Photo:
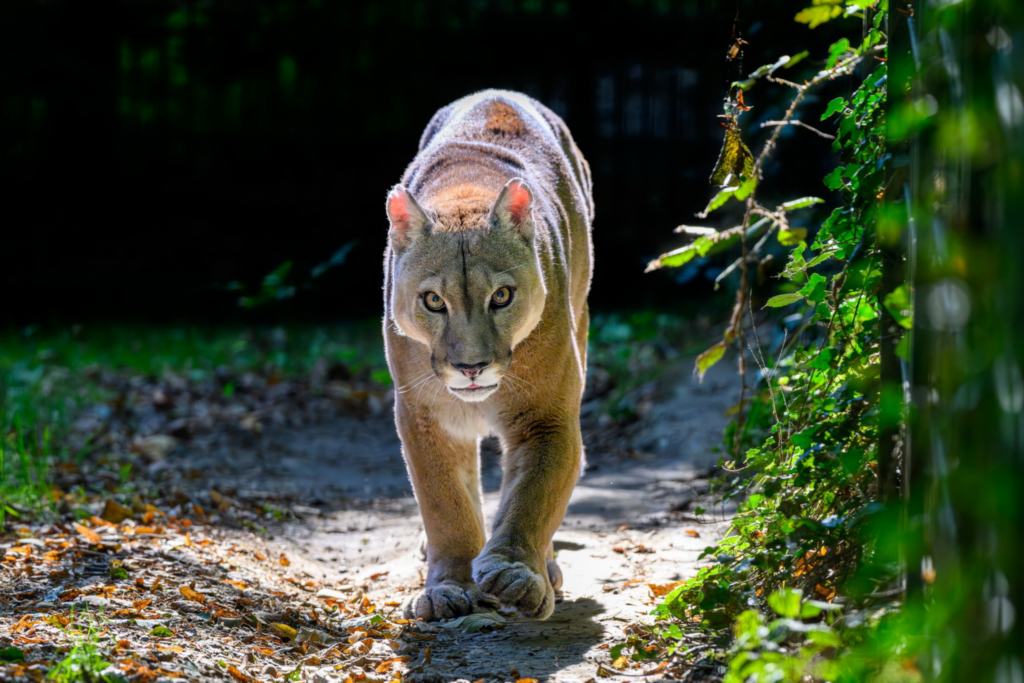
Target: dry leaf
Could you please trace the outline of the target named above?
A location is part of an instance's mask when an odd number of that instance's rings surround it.
[[[102,526],[110,528],[116,528],[117,525],[94,515],[90,517],[90,522],[94,525],[98,526]]]
[[[186,585],[179,586],[179,592],[188,600],[202,604],[205,604],[207,600],[206,596],[205,596]]]
[[[694,529],[686,529],[685,528],[684,533],[692,537],[699,538],[700,536],[699,532]]]
[[[734,124],[727,128],[725,137],[720,155],[709,181],[712,186],[724,185],[727,180],[737,183],[751,177],[753,173],[753,157],[749,149],[741,139],[740,131]]]
[[[240,671],[235,665],[228,665],[227,671],[236,682],[240,683],[258,683],[258,680]]]
[[[70,624],[71,620],[69,617],[61,614],[55,614],[47,617],[46,621],[51,625],[62,629],[66,628]]]
[[[486,613],[476,613],[457,618],[446,622],[441,625],[445,628],[459,629],[466,633],[475,633],[486,627],[499,627],[503,625],[505,620],[502,616],[495,612],[488,612]]]
[[[131,445],[130,450],[140,454],[146,459],[151,462],[164,459],[178,444],[178,440],[173,437],[165,435],[150,435],[152,436],[136,438]]]
[[[38,620],[32,621],[32,615],[24,615],[11,629],[11,633],[30,628],[35,625],[43,623],[44,622]]]
[[[94,531],[80,524],[75,524],[75,530],[93,544],[102,544],[102,537]]]
[[[279,561],[282,566],[290,566],[290,562],[284,554],[282,553]]]
[[[293,640],[298,636],[296,629],[285,624],[277,623],[271,623],[269,626],[277,635],[288,640]]]
[[[834,587],[827,587],[817,584],[814,589],[815,594],[823,600],[832,600],[836,595],[836,591]]]
[[[685,581],[680,581],[678,582],[663,584],[648,583],[647,585],[653,597],[662,597],[667,595],[679,586],[685,583]]]

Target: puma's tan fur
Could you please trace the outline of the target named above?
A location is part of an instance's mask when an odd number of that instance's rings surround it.
[[[437,619],[461,616],[494,601],[528,616],[545,618],[551,614],[562,577],[552,555],[552,536],[562,520],[583,461],[579,413],[585,376],[588,321],[587,298],[592,266],[590,231],[593,214],[589,168],[560,118],[533,99],[514,92],[486,91],[458,101],[436,113],[421,139],[419,152],[387,199],[391,227],[385,261],[385,339],[389,366],[396,385],[396,422],[426,532],[428,572],[425,589],[406,604],[408,616]],[[496,434],[502,446],[503,480],[500,505],[488,537],[482,512],[478,446],[481,436]],[[501,307],[496,302],[503,288],[511,290],[511,302]]]

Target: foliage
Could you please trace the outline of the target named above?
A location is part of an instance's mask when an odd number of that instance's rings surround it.
[[[881,272],[875,226],[887,170],[885,111],[887,68],[883,57],[885,6],[870,10],[871,2],[817,2],[796,18],[812,27],[837,16],[868,11],[872,26],[856,48],[845,38],[832,45],[825,68],[801,85],[783,82],[797,90],[790,107],[748,173],[716,193],[704,215],[735,199],[746,201],[743,223],[728,231],[699,237],[691,244],[658,258],[651,267],[676,266],[723,243],[740,243],[743,252],[723,277],[739,269],[742,278],[732,319],[721,341],[697,359],[701,374],[724,355],[725,346],[736,343],[743,362],[748,356],[761,371],[748,403],[744,376],[739,416],[725,436],[735,456],[724,463],[723,496],[740,504],[729,535],[701,555],[713,563],[670,593],[654,611],[662,629],[698,624],[701,630],[714,632],[731,624],[734,637],[726,681],[911,680],[914,671],[893,672],[888,664],[899,648],[889,647],[881,656],[856,654],[864,643],[872,642],[884,610],[854,619],[838,618],[841,595],[846,617],[852,610],[872,603],[872,594],[897,576],[885,535],[877,533],[879,520],[893,521],[878,499],[879,291]],[[790,228],[789,213],[823,202],[814,196],[782,202],[772,211],[758,201],[759,172],[785,125],[798,125],[793,116],[806,93],[819,84],[856,71],[860,84],[850,97],[831,100],[820,118],[837,124],[832,150],[839,156],[836,169],[823,180],[827,188],[838,192],[841,201],[811,238],[805,228]],[[797,308],[775,348],[763,349],[757,330],[745,326],[751,295],[748,268],[763,269],[769,237],[790,251],[775,295],[765,301],[766,309]],[[748,80],[726,98],[727,145],[744,110],[741,91],[751,86]],[[885,304],[909,324],[912,315],[907,298],[891,293]],[[778,82],[771,64],[750,76]]]

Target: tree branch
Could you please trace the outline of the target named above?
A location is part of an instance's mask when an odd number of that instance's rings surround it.
[[[823,138],[830,140],[834,140],[835,136],[823,132],[799,120],[793,120],[787,121],[769,121],[765,122],[760,125],[761,128],[772,126],[779,126],[792,125],[802,127],[811,131]]]

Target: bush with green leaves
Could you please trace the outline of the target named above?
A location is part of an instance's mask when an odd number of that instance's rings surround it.
[[[722,340],[698,358],[697,371],[703,372],[735,345],[743,363],[756,363],[760,371],[757,383],[749,389],[744,376],[739,415],[726,434],[725,474],[719,481],[725,499],[736,499],[740,506],[727,536],[700,556],[710,564],[669,594],[653,613],[659,618],[655,638],[678,626],[734,634],[726,681],[875,680],[875,675],[894,681],[888,663],[897,647],[880,648],[881,656],[859,655],[857,667],[841,655],[871,641],[887,610],[859,613],[859,607],[876,603],[898,575],[898,564],[881,562],[877,529],[888,513],[879,502],[878,435],[881,261],[875,225],[883,198],[887,167],[885,112],[887,73],[885,23],[886,2],[817,3],[796,18],[813,27],[842,14],[861,16],[866,29],[858,45],[845,37],[831,46],[824,68],[800,84],[779,77],[780,70],[792,66],[790,57],[758,69],[747,80],[734,83],[725,102],[726,140],[711,181],[722,184],[702,216],[743,201],[743,221],[722,233],[687,227],[678,230],[698,237],[693,243],[657,258],[650,267],[678,266],[692,258],[738,246],[741,252],[722,277],[740,273],[733,316]],[[773,209],[761,204],[758,194],[762,166],[778,143],[779,133],[786,126],[812,127],[795,118],[809,91],[842,75],[857,81],[851,96],[831,99],[819,119],[836,124],[832,148],[839,162],[823,183],[841,196],[837,206],[814,233],[790,226],[790,213],[822,202],[813,196],[781,202]],[[755,160],[739,138],[739,119],[747,109],[741,94],[761,80],[778,83],[795,90],[790,106]],[[753,323],[751,268],[763,269],[767,249],[788,249],[788,258],[766,307],[788,313],[789,328],[774,348],[765,348]],[[899,321],[909,316],[905,302],[885,300]]]

